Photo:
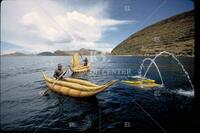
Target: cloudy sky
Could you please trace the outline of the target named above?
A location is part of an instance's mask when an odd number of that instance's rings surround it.
[[[148,4],[145,0],[4,0],[1,4],[1,54],[19,51],[17,52],[35,53],[43,51],[54,51],[59,49],[62,50],[73,50],[83,48],[87,48],[106,51],[110,51],[122,41],[132,34],[151,24],[163,19],[185,11],[192,10],[194,7],[192,0],[148,0]]]

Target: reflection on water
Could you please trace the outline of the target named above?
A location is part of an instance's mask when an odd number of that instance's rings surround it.
[[[1,128],[4,130],[23,130],[34,131],[49,130],[78,131],[99,131],[103,132],[108,131],[113,132],[124,131],[128,129],[134,132],[144,132],[150,130],[154,132],[163,132],[152,120],[149,116],[149,115],[168,132],[172,131],[174,128],[178,129],[184,127],[184,123],[191,114],[193,97],[194,92],[191,88],[189,83],[180,68],[175,62],[164,57],[157,59],[157,64],[161,72],[165,84],[165,88],[157,88],[150,90],[141,90],[118,82],[106,90],[95,97],[80,99],[58,95],[59,94],[52,93],[47,97],[42,97],[39,93],[47,89],[42,77],[40,70],[44,70],[47,74],[52,75],[58,63],[60,63],[64,66],[68,66],[70,61],[70,57],[36,57],[1,57]],[[73,74],[69,71],[66,75],[71,77],[84,79],[100,85],[105,83],[110,80],[115,79],[124,80],[129,79],[138,74],[139,67],[144,57],[115,57],[109,56],[107,62],[91,62],[92,66],[92,70],[88,73],[77,74]],[[193,58],[182,58],[179,59],[188,72],[193,81],[194,66],[193,65]],[[159,76],[154,67],[152,67],[148,73],[147,77],[154,79],[159,83],[160,81]],[[174,124],[183,122],[183,127],[174,127]],[[141,107],[150,114],[147,115],[141,108]]]

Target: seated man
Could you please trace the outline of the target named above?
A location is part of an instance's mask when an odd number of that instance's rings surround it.
[[[63,74],[62,65],[61,64],[58,64],[58,66],[57,69],[55,70],[54,75],[53,75],[56,79],[58,79],[58,80],[63,80],[63,76],[65,75]],[[60,79],[58,79],[60,77]],[[66,73],[66,72],[65,72]],[[62,75],[62,76],[61,75]],[[61,76],[61,77],[60,76]]]
[[[88,61],[87,57],[85,57],[84,62],[84,66],[87,66],[88,65]]]

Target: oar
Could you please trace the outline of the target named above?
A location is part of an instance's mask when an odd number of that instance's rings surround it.
[[[69,68],[67,68],[66,71],[65,71],[56,79],[52,85],[51,89],[52,88],[53,88],[56,82],[67,72]],[[47,88],[47,89],[43,94],[43,96],[46,96],[48,93],[49,88]]]

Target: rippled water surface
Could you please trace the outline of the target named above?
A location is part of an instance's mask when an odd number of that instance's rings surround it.
[[[41,94],[46,88],[40,72],[41,70],[45,71],[48,75],[52,75],[58,63],[60,63],[64,66],[68,66],[70,62],[70,57],[44,57],[34,56],[32,57],[1,57],[1,128],[4,130],[24,130],[37,132],[43,130],[60,130],[72,132],[73,131],[95,131],[104,132],[108,131],[113,132],[123,131],[128,129],[137,132],[153,131],[154,132],[169,132],[180,128],[184,128],[184,125],[180,127],[175,125],[176,123],[187,122],[187,117],[189,117],[192,109],[192,104],[194,93],[188,81],[181,68],[174,60],[169,57],[161,57],[156,61],[162,75],[164,81],[165,87],[161,88],[156,88],[149,90],[144,90],[133,87],[120,82],[120,80],[127,79],[131,79],[138,74],[139,67],[145,57],[122,57],[118,56],[98,57],[88,57],[92,65],[90,73],[72,75],[73,77],[85,79],[98,84],[103,84],[112,79],[118,79],[118,82],[103,92],[96,95],[96,97],[81,99],[63,96],[50,92],[48,96],[41,96]],[[194,65],[193,58],[186,57],[178,58],[184,66],[193,81]],[[153,66],[147,75],[150,79],[155,79],[157,83],[161,83],[159,76],[155,68]],[[66,76],[71,76],[71,72],[67,72]]]

